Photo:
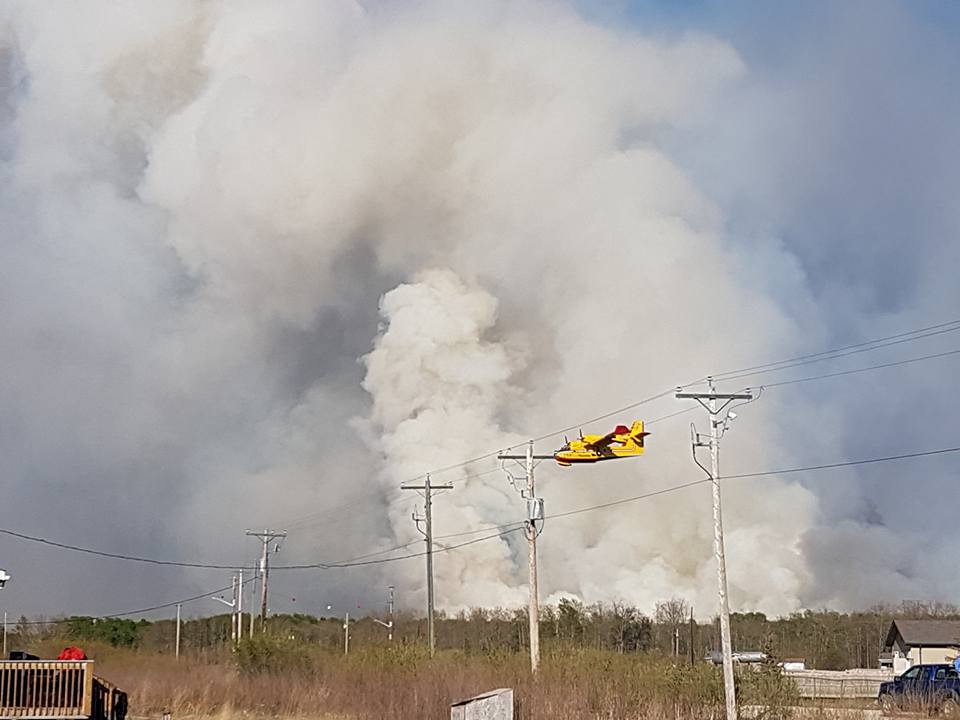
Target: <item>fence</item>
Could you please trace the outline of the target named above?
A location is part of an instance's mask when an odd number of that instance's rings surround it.
[[[880,670],[859,669],[842,671],[806,670],[788,671],[784,674],[793,680],[801,697],[808,698],[840,699],[845,698],[877,698],[880,683],[893,679],[893,672]]]

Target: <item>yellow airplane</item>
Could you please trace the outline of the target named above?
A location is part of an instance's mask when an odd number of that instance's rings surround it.
[[[594,463],[599,461],[641,456],[644,452],[644,437],[650,434],[644,431],[643,421],[635,421],[630,428],[620,425],[606,435],[581,435],[579,440],[569,441],[553,455],[559,465],[567,467],[575,463]]]

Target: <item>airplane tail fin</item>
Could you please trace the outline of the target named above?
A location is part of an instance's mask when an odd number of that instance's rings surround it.
[[[643,450],[644,446],[644,438],[651,433],[644,431],[644,423],[641,421],[635,421],[629,430],[629,434],[625,443],[624,446],[631,449],[636,449]]]

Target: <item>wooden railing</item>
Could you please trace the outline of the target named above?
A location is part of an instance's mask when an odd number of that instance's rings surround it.
[[[0,661],[0,718],[10,718],[40,720],[64,720],[88,718],[95,720],[123,720],[126,713],[126,695],[110,683],[94,676],[92,661]]]
[[[127,708],[127,695],[111,683],[99,677],[94,677],[92,704],[92,718],[99,720],[125,720]]]

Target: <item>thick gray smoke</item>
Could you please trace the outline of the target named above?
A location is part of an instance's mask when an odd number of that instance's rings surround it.
[[[890,211],[919,252],[903,253],[885,233],[879,245],[840,222],[849,196],[853,227],[891,227],[870,212],[901,185],[860,188],[857,166],[833,151],[857,132],[838,123],[806,121],[874,67],[849,60],[847,77],[825,79],[812,90],[789,68],[771,79],[720,33],[670,36],[610,27],[560,3],[171,2],[115,4],[19,3],[0,9],[0,353],[0,527],[130,554],[218,562],[249,561],[257,548],[243,537],[244,527],[279,526],[292,531],[274,563],[344,560],[417,540],[410,514],[419,498],[397,486],[423,473],[543,434],[703,375],[946,319],[960,298],[944,269],[957,260],[955,215],[924,221]],[[781,478],[729,483],[725,495],[732,602],[737,609],[779,613],[826,602],[842,607],[920,595],[944,598],[959,588],[937,571],[939,536],[953,525],[945,505],[902,496],[894,470],[815,479]],[[542,593],[639,604],[682,595],[708,615],[715,602],[709,489],[701,486],[641,503],[548,521],[542,537]],[[743,411],[724,442],[724,467],[729,473],[885,453],[895,439],[912,449],[949,444],[937,427],[947,413],[939,365],[885,376],[885,403],[868,402],[877,379],[770,392]],[[0,538],[0,564],[15,576],[1,599],[16,612],[110,612],[172,600],[230,583],[225,572],[125,565]],[[551,514],[700,478],[689,454],[689,414],[653,424],[645,458],[591,468],[542,467],[537,482]],[[384,584],[395,583],[403,605],[418,607],[424,590],[420,560],[349,570],[275,573],[273,610],[378,607]],[[526,595],[523,539],[516,535],[470,545],[437,557],[438,595],[446,607],[517,604]],[[525,506],[492,458],[437,475],[457,488],[436,497],[437,534],[450,535],[522,519]],[[682,407],[669,397],[582,430],[665,415]],[[841,201],[822,188],[826,170],[817,161],[844,168]],[[903,152],[918,172],[931,169],[921,137]],[[878,13],[877,37],[896,36],[900,10]],[[947,462],[922,466],[945,494]],[[916,428],[894,420],[919,406],[928,411]],[[558,435],[537,445],[547,452],[563,441]],[[928,511],[935,520],[904,537]],[[902,543],[926,549],[919,560]]]

